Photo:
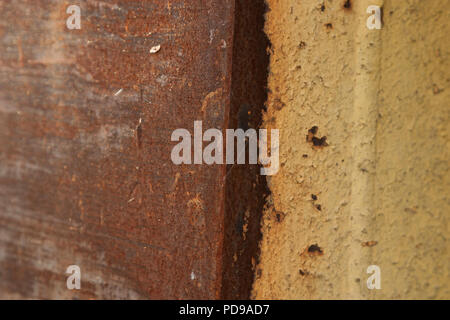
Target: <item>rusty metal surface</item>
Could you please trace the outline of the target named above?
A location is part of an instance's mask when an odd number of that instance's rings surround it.
[[[66,25],[68,1],[30,0],[0,1],[0,298],[151,298],[200,299],[221,297],[224,214],[224,166],[173,165],[169,156],[173,145],[170,141],[171,132],[177,128],[186,128],[192,132],[194,120],[203,120],[204,128],[226,128],[228,120],[230,97],[232,39],[234,0],[112,1],[81,1],[81,30],[68,30]],[[81,290],[66,290],[66,268],[73,263],[81,267]],[[162,45],[156,54],[148,51],[155,45]]]
[[[260,167],[253,165],[229,166],[226,182],[224,243],[222,296],[227,299],[248,299],[251,295],[254,278],[259,276],[260,272],[256,269],[259,259],[259,244],[261,237],[260,227],[262,214],[268,192],[266,177],[260,175]],[[264,15],[266,11],[265,0],[250,1],[244,0],[237,0],[235,6],[235,17],[232,76],[232,91],[230,118],[228,125],[231,128],[260,128],[267,98],[267,76],[269,64],[269,56],[266,51],[270,44],[264,32]]]

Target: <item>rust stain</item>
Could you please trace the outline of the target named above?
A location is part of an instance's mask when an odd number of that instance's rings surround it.
[[[18,37],[17,41],[18,57],[18,63],[19,67],[23,68],[24,66],[24,55],[22,45],[22,41],[21,37]]]
[[[82,30],[68,30],[65,26],[65,4],[55,8],[50,1],[36,0],[31,14],[17,20],[17,13],[29,12],[30,2],[12,1],[2,3],[2,24],[12,27],[1,29],[0,50],[5,53],[0,58],[0,143],[2,150],[0,185],[5,192],[0,195],[1,246],[9,254],[0,257],[1,270],[0,297],[79,299],[209,299],[222,297],[225,187],[216,182],[223,180],[225,168],[220,166],[176,166],[171,161],[171,133],[178,128],[191,128],[194,121],[204,119],[210,127],[224,128],[228,127],[230,107],[234,0],[188,1],[87,1],[82,3]],[[54,290],[65,286],[66,267],[77,262],[82,270],[82,290]],[[150,49],[159,45],[162,49],[151,55]],[[210,42],[210,28],[215,30],[214,39]],[[45,249],[40,249],[37,243],[45,243]]]
[[[323,136],[320,138],[315,135],[318,133],[318,127],[316,126],[314,126],[308,130],[308,134],[306,136],[306,141],[312,144],[313,148],[318,149],[328,146],[327,140],[327,136]]]
[[[218,88],[218,89],[212,92],[211,92],[203,99],[201,109],[202,114],[202,118],[204,119],[207,111],[207,107],[212,109],[212,111],[217,111],[218,103],[219,105],[222,100],[223,88]]]
[[[377,245],[379,243],[376,241],[366,241],[368,242],[363,242],[361,245],[364,247],[372,247]]]

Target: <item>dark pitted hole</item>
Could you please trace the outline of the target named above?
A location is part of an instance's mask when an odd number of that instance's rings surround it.
[[[351,9],[352,7],[352,5],[351,0],[347,0],[344,4],[344,8],[347,9]]]
[[[323,254],[323,252],[321,248],[316,244],[312,244],[314,245],[309,246],[308,251],[310,253],[314,253]]]
[[[302,277],[303,276],[307,275],[307,272],[301,269],[299,269],[299,273]]]
[[[318,127],[317,126],[313,126],[312,128],[308,130],[308,132],[314,135],[317,134],[318,130]]]
[[[327,141],[327,137],[325,136],[321,138],[313,137],[312,140],[314,146],[327,146],[326,139]]]

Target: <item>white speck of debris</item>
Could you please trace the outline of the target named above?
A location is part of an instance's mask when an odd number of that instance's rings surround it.
[[[225,49],[226,47],[227,49],[227,44],[225,40],[222,39],[222,43],[221,47]]]
[[[123,88],[122,88],[118,90],[114,95],[117,96],[123,91]]]
[[[161,45],[156,45],[158,46],[154,46],[150,49],[150,53],[156,53],[161,49]]]
[[[139,118],[139,125],[142,124],[142,118]]]
[[[128,203],[132,202],[132,200],[133,202],[135,198],[132,198],[128,200]]]
[[[192,270],[190,277],[191,277],[191,280],[195,280],[196,278],[195,274]]]
[[[157,82],[163,87],[167,84],[168,80],[169,79],[167,75],[162,75],[160,76],[156,79],[156,83]]]

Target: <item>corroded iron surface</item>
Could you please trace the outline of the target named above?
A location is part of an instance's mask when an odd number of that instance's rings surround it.
[[[173,165],[170,156],[172,147],[171,134],[176,128],[186,128],[192,132],[194,120],[203,120],[204,128],[226,128],[229,114],[234,0],[112,1],[81,1],[81,29],[69,30],[66,25],[68,1],[16,0],[0,1],[0,298],[152,298],[200,299],[221,297],[225,188],[224,184],[225,166]],[[81,270],[81,290],[67,290],[65,269],[70,265],[78,265]],[[149,52],[155,46],[160,46],[157,52]]]

